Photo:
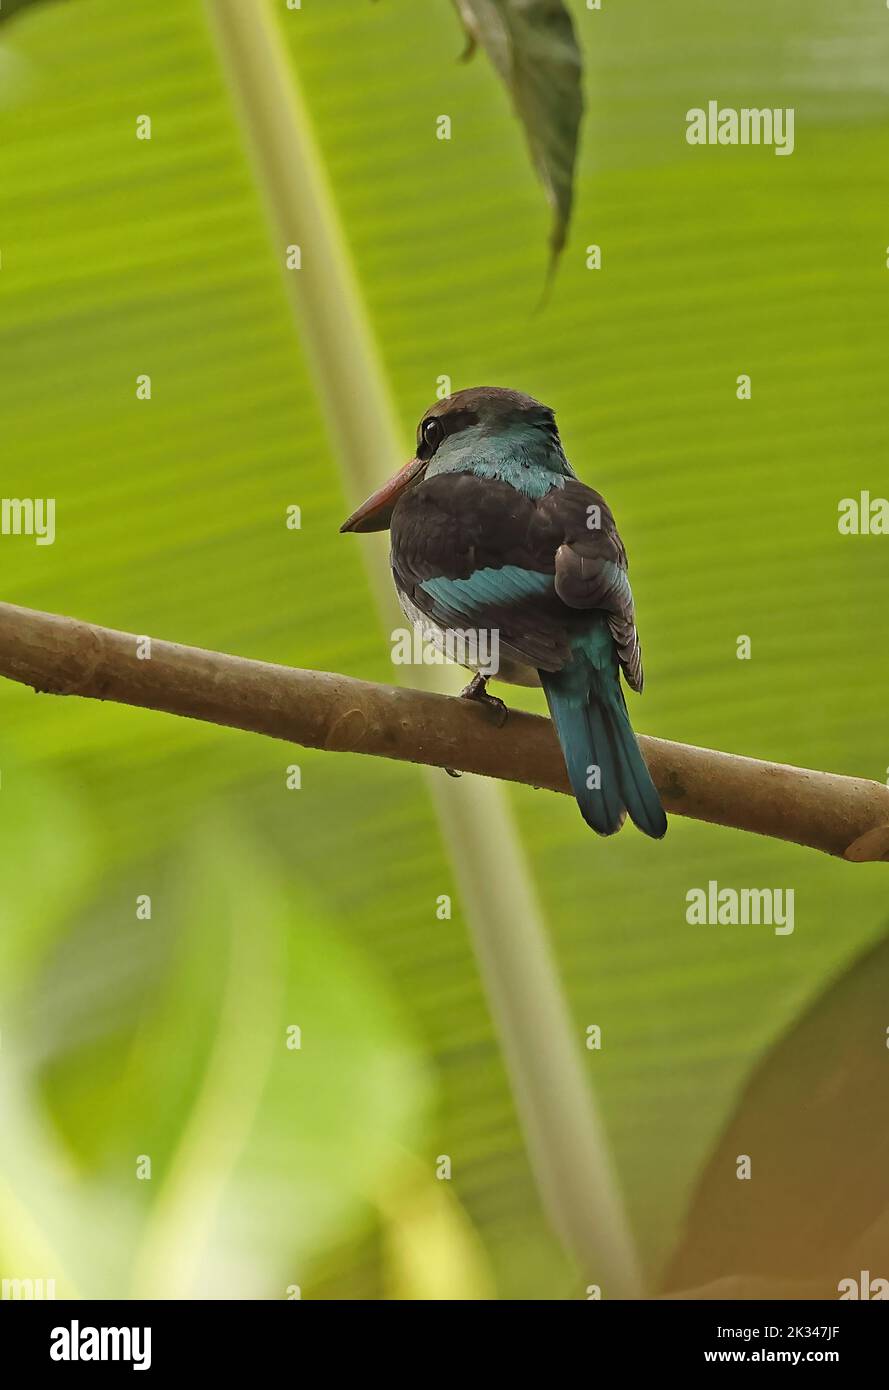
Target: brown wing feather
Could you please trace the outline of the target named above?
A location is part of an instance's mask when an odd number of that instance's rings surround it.
[[[601,495],[579,482],[570,482],[563,491],[562,499],[554,498],[552,504],[564,522],[564,540],[557,550],[555,560],[555,589],[563,602],[574,609],[598,609],[607,613],[609,625],[626,680],[632,689],[641,691],[643,684],[641,650],[635,620],[634,602],[628,576],[627,555],[610,510]],[[542,500],[542,507],[553,497],[552,493]]]

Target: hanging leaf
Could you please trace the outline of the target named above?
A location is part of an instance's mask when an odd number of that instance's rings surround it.
[[[470,42],[467,57],[477,43],[484,49],[507,88],[524,129],[534,167],[543,184],[554,215],[550,239],[552,268],[564,245],[572,208],[574,171],[583,102],[581,85],[582,60],[570,14],[561,0],[453,0]]]
[[[461,62],[467,62],[473,57],[478,46],[478,41],[469,19],[461,13],[459,0],[454,0],[465,36],[465,47],[459,56]]]
[[[723,1297],[837,1297],[839,1283],[869,1269],[873,1277],[889,1277],[889,942],[886,938],[829,987],[760,1064],[706,1168],[692,1202],[684,1236],[663,1281],[668,1291],[698,1289],[724,1279],[747,1289],[746,1294],[721,1292]],[[744,1155],[750,1157],[750,1179],[736,1176]]]

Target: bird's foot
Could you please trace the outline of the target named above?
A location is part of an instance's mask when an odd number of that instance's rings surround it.
[[[477,673],[461,693],[460,698],[474,701],[483,705],[492,710],[496,715],[497,727],[503,727],[508,720],[509,712],[505,702],[498,697],[491,695],[487,690],[488,676]]]
[[[462,777],[462,772],[449,767],[445,767],[444,769],[448,776],[453,778],[458,779]]]

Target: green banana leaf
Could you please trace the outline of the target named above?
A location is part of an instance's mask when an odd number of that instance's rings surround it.
[[[451,7],[326,2],[279,14],[406,433],[447,376],[454,388],[488,382],[529,390],[556,408],[571,461],[612,503],[628,546],[646,664],[646,694],[629,706],[637,728],[666,737],[886,780],[886,539],[837,533],[839,500],[881,487],[888,437],[880,366],[886,337],[886,26],[872,5],[734,3],[571,7],[588,74],[589,110],[575,184],[574,234],[545,313],[532,317],[546,217],[505,99],[488,66],[417,58],[454,50]],[[282,255],[270,243],[222,72],[198,0],[143,6],[84,0],[36,7],[0,30],[0,71],[16,67],[0,106],[0,416],[4,440],[4,495],[56,498],[56,544],[0,535],[7,600],[180,641],[385,681],[393,674],[356,545],[336,533],[348,507],[282,290]],[[306,882],[335,938],[405,1016],[397,1034],[432,1089],[385,1125],[406,1150],[405,1192],[450,1154],[453,1230],[476,1232],[497,1297],[582,1297],[584,1286],[543,1216],[457,896],[450,921],[435,912],[455,883],[419,772],[355,757],[305,753],[227,730],[4,686],[0,690],[0,833],[10,991],[2,994],[4,1057],[22,1057],[5,1144],[43,1158],[8,1170],[3,1243],[25,1272],[36,1212],[52,1206],[44,1239],[81,1293],[128,1276],[132,1248],[105,1262],[122,1209],[141,1232],[145,1187],[109,1168],[142,1153],[139,1088],[119,1088],[103,1042],[54,1037],[52,1056],[34,1070],[34,989],[81,930],[86,893],[96,922],[117,923],[75,986],[109,1009],[117,986],[99,970],[112,939],[135,947],[132,902],[179,847],[223,816],[263,844],[262,870],[232,862],[240,902],[257,874],[279,894]],[[885,917],[884,866],[851,866],[795,848],[674,818],[663,846],[626,830],[609,844],[590,836],[569,799],[520,788],[509,793],[569,995],[579,1048],[595,1023],[604,1045],[583,1055],[607,1123],[640,1249],[653,1280],[673,1246],[697,1179],[757,1063],[838,973],[879,937]],[[343,1201],[307,1245],[303,1293],[384,1295],[396,1168],[380,1170],[387,1200]],[[163,1027],[155,1009],[161,958],[126,995],[159,1050],[155,1074],[184,1125],[211,1036],[207,998],[194,1022],[190,987],[171,988]],[[794,105],[796,151],[689,147],[684,113],[713,97],[729,105]],[[686,892],[709,882],[796,889],[795,932],[687,924]],[[267,1212],[237,1255],[239,1288],[281,1289],[281,1235]],[[82,1181],[55,1216],[57,1140]],[[247,1143],[237,1181],[262,1187],[262,1154]],[[93,1230],[82,1266],[66,1217]],[[448,110],[461,138],[436,142],[434,118]],[[180,888],[169,887],[164,920],[181,920]],[[586,269],[590,243],[602,246],[602,270]],[[300,763],[301,790],[287,790],[287,765]],[[751,400],[736,397],[739,374],[751,375]],[[204,1267],[182,1251],[192,1288]],[[737,660],[738,636],[751,636],[751,660]],[[135,395],[141,374],[151,375],[151,400]],[[543,710],[535,692],[509,697]]]

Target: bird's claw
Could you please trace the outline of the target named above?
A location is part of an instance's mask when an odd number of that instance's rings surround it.
[[[490,694],[486,689],[488,677],[477,673],[462,692],[460,698],[470,700],[483,705],[495,713],[497,727],[502,728],[507,722],[509,715],[508,708],[503,700]]]
[[[483,703],[491,710],[495,717],[496,727],[500,728],[504,727],[508,720],[509,715],[509,711],[507,706],[501,698],[487,694],[485,694]]]
[[[449,767],[445,767],[444,769],[448,776],[453,778],[458,779],[462,777],[462,772]]]

